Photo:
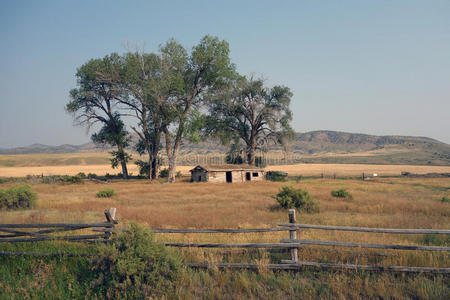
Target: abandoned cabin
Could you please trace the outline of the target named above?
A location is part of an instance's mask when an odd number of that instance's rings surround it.
[[[191,172],[191,182],[215,182],[219,183],[224,182],[237,182],[256,181],[260,181],[264,180],[264,170],[260,168],[254,166],[246,165],[199,165],[189,171]]]

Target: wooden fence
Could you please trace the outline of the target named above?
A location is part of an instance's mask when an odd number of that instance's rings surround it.
[[[160,228],[151,230],[155,233],[245,233],[286,231],[289,232],[289,239],[281,239],[279,243],[244,243],[238,244],[208,243],[180,243],[168,242],[163,244],[172,247],[224,248],[245,248],[288,249],[290,253],[290,259],[282,260],[280,264],[268,264],[264,265],[247,263],[217,263],[213,264],[203,263],[186,263],[187,266],[198,268],[206,268],[214,266],[219,268],[244,269],[255,269],[264,268],[280,270],[300,270],[304,267],[313,267],[329,269],[367,270],[374,271],[411,272],[450,274],[450,268],[415,267],[405,266],[381,266],[367,265],[323,263],[298,260],[298,251],[305,245],[368,248],[383,249],[406,250],[435,251],[450,251],[450,247],[442,246],[402,245],[380,244],[356,243],[337,241],[307,240],[297,239],[297,230],[302,229],[311,229],[378,233],[401,234],[443,234],[450,235],[450,230],[434,229],[395,229],[352,227],[297,224],[295,210],[291,209],[288,214],[289,223],[278,223],[279,227],[271,228],[235,229],[170,229]]]
[[[224,229],[172,229],[166,228],[150,229],[155,233],[182,233],[186,234],[203,233],[226,233],[230,234],[247,233],[278,232],[282,231],[289,232],[289,238],[273,243],[187,243],[165,242],[165,246],[174,247],[203,248],[286,249],[290,254],[290,259],[283,260],[278,264],[230,263],[186,263],[187,266],[195,268],[207,268],[211,267],[237,269],[256,269],[265,268],[279,270],[300,270],[305,267],[312,267],[328,269],[366,270],[375,271],[412,272],[443,274],[450,274],[450,268],[417,267],[405,266],[385,266],[325,263],[305,261],[300,261],[298,257],[298,251],[302,249],[302,245],[367,248],[401,250],[430,251],[450,251],[450,247],[444,246],[404,245],[357,243],[338,241],[309,240],[297,239],[297,231],[306,229],[361,232],[372,233],[403,234],[441,234],[450,235],[450,230],[442,229],[395,229],[375,228],[332,226],[304,224],[297,224],[295,210],[290,209],[288,215],[289,223],[278,223],[278,227],[268,228]],[[53,240],[60,240],[91,243],[100,242],[107,242],[113,232],[126,229],[114,227],[119,222],[115,219],[116,209],[112,208],[105,211],[106,222],[81,224],[73,223],[39,224],[0,224],[0,232],[8,233],[0,236],[0,242],[35,242]],[[66,236],[58,235],[58,233],[84,229],[91,229],[95,234],[72,235]],[[0,255],[54,256],[54,254],[11,252],[0,251]],[[24,231],[24,229],[40,229],[36,231]]]
[[[108,240],[111,235],[111,232],[119,222],[115,219],[116,209],[112,208],[104,211],[106,222],[96,223],[57,223],[23,224],[0,224],[0,232],[5,233],[0,235],[0,243],[34,242],[57,240],[92,243],[95,242],[104,242]],[[60,234],[65,232],[85,230],[90,229],[95,232],[91,234],[65,235]]]

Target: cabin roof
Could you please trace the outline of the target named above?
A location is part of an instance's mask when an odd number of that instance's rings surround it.
[[[257,172],[265,171],[261,168],[260,168],[253,166],[244,164],[238,165],[229,164],[225,164],[223,165],[198,165],[194,168],[189,171],[191,172],[201,170],[208,171],[206,172],[215,171],[240,171],[244,170],[251,171],[259,171]]]

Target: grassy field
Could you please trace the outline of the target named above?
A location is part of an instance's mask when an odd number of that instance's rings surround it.
[[[76,153],[54,154],[30,154],[8,155],[0,155],[0,177],[24,177],[28,175],[74,175],[80,172],[89,173],[94,173],[99,175],[120,173],[120,169],[111,169],[109,162],[110,155],[106,152],[100,153]],[[395,165],[366,164],[306,163],[308,164],[274,165],[267,166],[266,170],[276,170],[288,172],[290,176],[318,176],[322,174],[326,176],[360,176],[363,172],[369,175],[375,173],[381,176],[398,176],[403,171],[420,174],[437,172],[438,173],[450,172],[450,166]],[[187,176],[194,165],[180,165],[176,168],[183,174]],[[132,162],[128,164],[129,172],[136,175],[138,174],[138,167]],[[190,161],[198,157],[195,155],[190,155],[179,159]],[[215,155],[200,157],[200,160],[209,161],[207,160]],[[140,158],[136,153],[132,156],[136,159]]]
[[[369,181],[346,179],[306,179],[298,181],[219,184],[179,182],[175,184],[149,183],[144,180],[116,181],[106,184],[87,182],[83,184],[32,184],[32,189],[38,193],[38,208],[30,210],[0,212],[1,223],[54,222],[73,222],[100,221],[104,219],[103,209],[116,206],[120,224],[134,221],[151,228],[165,227],[178,228],[226,228],[275,227],[277,222],[287,222],[287,212],[276,208],[273,197],[282,185],[292,185],[297,188],[305,188],[321,203],[321,212],[316,214],[299,214],[298,223],[393,228],[450,228],[450,205],[440,200],[450,194],[450,181],[445,178],[376,178]],[[445,299],[450,295],[448,276],[408,275],[367,272],[306,270],[296,274],[261,270],[256,272],[238,271],[221,272],[215,269],[207,271],[189,271],[175,296],[191,298],[299,298],[386,298]],[[301,260],[324,262],[442,267],[450,267],[447,253],[414,251],[366,250],[322,247],[304,246],[299,255]],[[450,245],[449,238],[418,235],[396,235],[307,230],[301,230],[298,237],[305,239],[340,240],[358,242],[374,243]],[[287,253],[272,253],[260,251],[186,249],[181,252],[186,261],[203,262],[243,262],[266,263],[289,258]],[[276,233],[228,234],[156,234],[158,241],[206,242],[277,242],[281,238],[287,238],[287,232]],[[330,190],[345,188],[352,194],[353,199],[340,199],[331,197]],[[103,188],[113,188],[116,195],[111,198],[96,198],[95,194]],[[28,288],[24,284],[11,288],[15,293]],[[15,183],[0,184],[0,188],[7,188]]]

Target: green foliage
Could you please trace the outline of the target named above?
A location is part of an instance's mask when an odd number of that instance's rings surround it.
[[[104,198],[108,198],[114,196],[115,194],[114,190],[112,189],[103,189],[96,193],[96,197],[100,198],[100,197]]]
[[[139,174],[143,176],[149,177],[150,167],[149,163],[146,161],[138,160],[134,163],[138,166],[139,170]]]
[[[111,154],[113,158],[110,159],[111,165],[111,166],[113,169],[118,167],[122,162],[127,163],[132,157],[131,155],[122,150],[123,151],[111,151],[110,154]]]
[[[420,240],[419,238],[419,243],[426,245],[443,246],[449,246],[450,244],[450,236],[433,234],[425,234]]]
[[[106,293],[107,298],[147,299],[149,297],[160,297],[174,292],[183,270],[180,256],[162,245],[154,242],[152,233],[148,230],[135,224],[131,224],[126,231],[113,236],[109,244],[99,246],[99,257],[93,257],[90,261],[91,270],[99,276],[93,283],[93,287],[104,290]]]
[[[0,190],[0,209],[4,208],[9,209],[30,208],[35,206],[37,197],[36,193],[32,191],[31,187],[27,185],[17,185],[6,189]]]
[[[161,170],[159,175],[161,179],[162,178],[168,178],[169,174],[169,169],[167,168],[165,168]]]
[[[332,190],[331,192],[331,196],[339,198],[352,198],[352,196],[346,189],[342,188],[343,189],[336,190]]]
[[[284,172],[274,171],[268,171],[266,174],[266,179],[272,181],[280,182],[284,182],[288,180],[287,179],[288,174]]]
[[[239,155],[237,155],[227,154],[226,159],[226,163],[229,164],[242,164],[244,163],[243,158]]]
[[[265,168],[267,164],[266,163],[263,159],[264,158],[260,156],[256,156],[255,159],[255,166],[263,168]]]
[[[291,186],[283,186],[275,197],[276,200],[281,207],[286,209],[290,209],[294,208],[300,211],[308,213],[314,213],[319,212],[319,202],[310,195],[307,190],[297,189]]]
[[[78,183],[83,183],[84,181],[85,175],[84,177],[82,172],[74,176],[64,175],[56,175],[46,176],[41,179],[41,183],[45,184],[58,183],[67,183],[71,184]]]
[[[441,202],[448,203],[450,203],[450,197],[444,196],[443,196],[441,200]]]
[[[228,142],[232,140],[245,143],[245,152],[247,155],[247,164],[255,164],[254,160],[255,154],[258,149],[265,150],[270,142],[277,143],[287,147],[289,140],[292,140],[295,136],[290,124],[292,117],[292,113],[289,107],[291,99],[293,95],[289,88],[284,86],[276,86],[272,88],[266,87],[263,79],[256,79],[243,77],[239,77],[234,79],[226,91],[221,91],[211,98],[209,105],[209,114],[205,123],[208,126],[207,131],[221,138],[222,142]]]
[[[160,172],[159,176],[161,177],[159,178],[168,178],[169,176],[169,169],[167,168],[163,168]],[[175,175],[175,177],[181,177],[182,175],[180,171],[177,171]]]

